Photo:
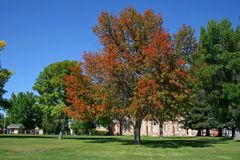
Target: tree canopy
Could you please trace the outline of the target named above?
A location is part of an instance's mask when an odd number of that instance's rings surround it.
[[[93,96],[94,100],[101,98],[110,98],[102,100],[106,108],[115,112],[125,113],[125,116],[131,116],[134,123],[134,137],[135,143],[140,143],[140,132],[142,120],[148,117],[156,118],[157,113],[166,108],[170,112],[164,112],[167,114],[174,111],[177,115],[183,106],[183,101],[187,102],[191,96],[191,90],[189,87],[191,76],[185,68],[186,61],[183,56],[179,56],[174,53],[174,49],[170,34],[162,26],[163,21],[161,16],[155,13],[151,10],[147,10],[142,14],[138,12],[133,8],[126,8],[117,16],[104,12],[99,16],[98,23],[93,30],[99,38],[103,48],[102,52],[96,53],[92,52],[84,54],[85,62],[84,66],[87,74],[95,84],[105,91],[111,92],[104,92],[103,97]],[[75,114],[81,105],[87,108],[88,104],[85,105],[86,99],[75,95],[76,99],[69,99],[73,107],[68,109]],[[70,84],[67,85],[77,87],[73,85],[78,83]],[[79,103],[78,99],[82,99],[82,103]],[[83,79],[81,76],[75,80]],[[95,109],[93,106],[88,108]],[[71,92],[71,88],[67,93]],[[115,99],[114,103],[111,99]]]
[[[198,99],[196,105],[193,109],[189,116],[186,120],[191,123],[191,128],[196,128],[197,125],[200,128],[218,128],[220,132],[222,128],[230,128],[234,129],[237,127],[239,128],[239,104],[240,95],[238,90],[239,88],[239,82],[240,68],[239,64],[240,58],[239,46],[240,42],[240,33],[239,27],[232,28],[231,22],[226,19],[221,20],[223,21],[218,22],[214,20],[210,20],[206,28],[202,27],[201,30],[200,39],[199,50],[195,57],[194,62],[193,68],[194,72],[194,77],[197,79],[195,85],[195,89]]]
[[[101,13],[98,18],[98,23],[92,28],[103,48],[97,51],[83,52],[83,62],[69,61],[56,62],[45,67],[36,80],[33,89],[38,92],[38,97],[31,92],[12,94],[10,102],[2,97],[5,92],[4,87],[12,73],[8,70],[0,68],[0,107],[5,108],[12,107],[7,111],[13,122],[23,123],[28,130],[40,125],[47,133],[57,133],[62,134],[63,130],[67,125],[67,119],[71,118],[75,129],[93,128],[100,124],[111,128],[112,121],[118,121],[121,125],[126,117],[130,120],[134,130],[134,142],[138,145],[141,141],[141,125],[143,120],[150,120],[158,122],[161,130],[165,121],[180,121],[184,123],[184,128],[198,130],[198,135],[201,135],[201,130],[206,128],[206,135],[210,135],[210,129],[218,129],[220,136],[223,128],[235,130],[240,128],[240,26],[233,27],[230,21],[226,19],[220,21],[210,20],[206,27],[201,27],[199,38],[195,36],[195,30],[189,25],[182,25],[177,33],[171,34],[164,28],[162,16],[149,9],[142,13],[131,7],[123,9],[118,15],[105,12]],[[0,51],[5,48],[6,42],[0,40]]]
[[[24,125],[27,130],[34,129],[36,128],[34,127],[41,127],[41,118],[42,114],[40,109],[38,105],[36,105],[36,97],[33,93],[29,92],[23,93],[25,92],[18,92],[20,93],[16,94],[13,93],[10,99],[11,108],[9,109],[8,109],[7,113],[12,124],[13,123],[19,123]]]
[[[58,62],[51,64],[44,68],[44,69],[40,74],[36,80],[35,85],[34,83],[33,89],[37,91],[40,96],[37,99],[38,103],[41,107],[43,112],[43,117],[42,126],[45,131],[49,133],[56,133],[60,131],[61,129],[62,120],[65,116],[65,112],[64,112],[66,104],[65,105],[66,98],[66,94],[65,92],[66,86],[64,82],[64,77],[65,75],[70,73],[70,68],[73,66],[77,65],[79,63],[76,61],[65,61],[61,62]]]

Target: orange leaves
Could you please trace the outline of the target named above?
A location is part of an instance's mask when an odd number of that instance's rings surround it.
[[[97,35],[99,37],[100,41],[104,46],[104,51],[111,51],[117,48],[119,52],[127,51],[130,52],[137,52],[142,49],[151,41],[153,34],[157,32],[158,30],[162,28],[162,19],[160,15],[156,14],[151,10],[148,10],[142,15],[135,10],[136,9],[130,7],[125,9],[121,12],[119,17],[114,16],[103,11],[99,18],[99,25],[95,26],[93,30]]]
[[[145,11],[143,16],[144,16],[145,21],[146,31],[147,32],[151,31],[151,30],[155,28],[151,27],[155,25],[153,24],[157,24],[161,26],[163,22],[163,20],[160,14],[154,14],[153,10],[149,9]]]
[[[101,63],[104,63],[106,68],[110,70],[114,70],[114,68],[115,68],[119,65],[118,60],[118,55],[117,54],[113,52],[114,53],[109,54],[105,54],[104,61]]]
[[[80,66],[75,66],[70,69],[71,70],[71,74],[69,75],[65,75],[64,80],[65,78],[66,90],[66,97],[67,97],[66,101],[69,105],[66,110],[67,114],[72,117],[76,118],[80,118],[79,117],[84,110],[84,101],[78,97],[80,96],[78,95],[84,94],[83,82],[84,78],[82,74],[82,70],[81,70]]]
[[[97,115],[101,114],[106,110],[107,106],[107,105],[101,102],[101,101],[104,97],[105,96],[98,92],[99,86],[97,85],[93,85],[93,84],[88,76],[83,75],[82,70],[80,66],[75,66],[71,68],[71,74],[65,76],[66,92],[67,102],[68,106],[66,110],[66,113],[71,117],[81,120],[85,121],[88,120],[93,120]],[[86,64],[89,65],[91,64]]]
[[[146,57],[145,59],[146,63],[151,63],[149,64],[155,63],[153,64],[160,63],[165,63],[168,58],[172,58],[170,57],[173,53],[173,51],[171,46],[170,35],[162,30],[158,30],[160,31],[153,33],[153,37],[151,41],[143,51],[145,53]]]
[[[187,63],[185,61],[183,58],[179,58],[181,59],[178,59],[176,64],[179,66],[181,66]]]
[[[156,81],[153,79],[148,80],[146,77],[141,78],[138,82],[138,83],[136,87],[138,91],[138,95],[141,97],[143,97],[147,95],[148,94],[152,95],[155,94],[156,94]]]
[[[159,109],[161,106],[161,101],[160,101],[158,96],[159,88],[158,84],[157,84],[155,79],[151,79],[150,77],[145,76],[141,78],[140,78],[135,89],[133,93],[133,100],[130,108],[131,112],[134,115],[139,113],[137,112],[143,112],[144,115],[152,114],[148,111],[153,111],[155,107],[155,109]]]
[[[163,21],[161,16],[158,14],[154,14],[153,10],[146,10],[143,15],[135,10],[134,8],[127,8],[121,12],[119,17],[103,12],[99,18],[99,24],[94,28],[94,32],[96,33],[104,47],[100,57],[100,55],[94,56],[86,60],[86,63],[93,62],[94,65],[88,65],[87,70],[92,71],[90,70],[100,71],[102,78],[101,87],[115,86],[110,89],[116,89],[113,93],[119,93],[115,98],[125,104],[130,104],[125,108],[133,114],[141,112],[142,115],[148,115],[163,107],[167,107],[166,104],[170,103],[171,99],[175,102],[183,92],[186,86],[188,74],[184,69],[185,61],[174,55],[174,49],[170,34],[166,32],[162,26]],[[124,98],[124,96],[128,97],[126,103]],[[171,95],[171,92],[176,92],[177,97],[175,94]]]
[[[132,116],[141,116],[140,119],[149,116],[154,117],[157,113],[174,110],[178,107],[176,105],[186,99],[187,95],[192,94],[188,86],[190,74],[184,70],[185,60],[175,55],[174,50],[173,42],[169,33],[165,31],[162,25],[162,18],[159,14],[155,14],[152,10],[145,11],[143,15],[139,13],[133,8],[127,8],[120,13],[120,17],[104,12],[99,16],[98,24],[93,30],[99,38],[104,50],[100,52],[92,52],[84,54],[84,63],[83,67],[85,76],[80,68],[72,68],[72,74],[66,77],[67,93],[68,100],[69,105],[68,110],[68,114],[79,119],[95,117],[98,117],[104,114],[110,114],[124,116],[130,112]]]

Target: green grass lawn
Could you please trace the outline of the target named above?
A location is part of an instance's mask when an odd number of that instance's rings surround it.
[[[153,160],[158,159],[167,160],[172,159],[176,160],[187,159],[208,159],[212,160],[219,159],[224,159],[228,160],[233,159],[240,160],[240,142],[238,141],[230,140],[222,138],[210,137],[170,137],[164,138],[142,137],[142,145],[134,145],[132,142],[133,137],[127,136],[115,136],[111,137],[99,136],[67,136],[62,140],[58,140],[56,136],[28,136],[0,135],[0,160],[85,160],[83,159],[92,160]]]

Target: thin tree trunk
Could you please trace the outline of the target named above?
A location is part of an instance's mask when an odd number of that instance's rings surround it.
[[[4,115],[4,121],[3,134],[6,134],[6,117]]]
[[[175,128],[173,120],[172,122],[172,126],[173,132],[173,136],[175,136]]]
[[[63,118],[61,121],[62,122],[61,127],[61,129],[59,133],[59,140],[63,139],[62,138],[62,135],[64,131],[64,127],[65,121]]]
[[[197,134],[197,136],[201,136],[202,134],[201,133],[201,129],[198,129]]]
[[[110,136],[112,136],[114,134],[113,131],[112,127],[112,123],[111,122],[108,126],[108,131]]]
[[[134,132],[134,143],[137,144],[141,144],[141,134],[140,136],[141,132],[140,134],[141,130],[141,125],[142,119],[137,119],[136,121],[135,119]]]
[[[236,137],[235,136],[235,132],[236,128],[232,128],[232,138]]]
[[[208,128],[206,128],[206,136],[210,136],[210,129]]]
[[[148,121],[146,121],[146,131],[147,137],[149,135],[148,130]]]
[[[120,127],[119,125],[120,128],[119,129],[119,135],[122,135],[123,125],[123,119],[121,117],[119,123]]]
[[[225,127],[224,132],[224,137],[227,137],[227,129]]]
[[[161,121],[159,121],[159,136],[162,137],[163,137],[163,122]]]
[[[222,129],[220,127],[218,130],[218,137],[222,137]]]

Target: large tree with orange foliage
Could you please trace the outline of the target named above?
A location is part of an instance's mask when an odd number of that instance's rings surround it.
[[[133,8],[126,8],[121,12],[119,16],[102,12],[98,20],[98,25],[93,28],[93,30],[99,38],[100,42],[103,46],[103,50],[98,53],[84,53],[85,62],[84,67],[87,75],[95,85],[99,86],[101,89],[105,104],[107,110],[123,116],[130,116],[133,121],[134,126],[134,142],[140,144],[140,133],[142,120],[146,118],[158,119],[161,113],[171,114],[171,112],[177,113],[184,106],[182,102],[188,99],[191,92],[189,85],[190,76],[186,70],[184,57],[180,57],[174,53],[174,49],[170,34],[162,26],[163,21],[161,16],[155,13],[151,10],[147,10],[142,14],[138,12]],[[69,102],[77,104],[81,98],[69,100]],[[79,106],[88,106],[83,99]],[[79,109],[70,111],[74,114],[79,112]],[[92,99],[98,99],[99,96],[92,95]]]

